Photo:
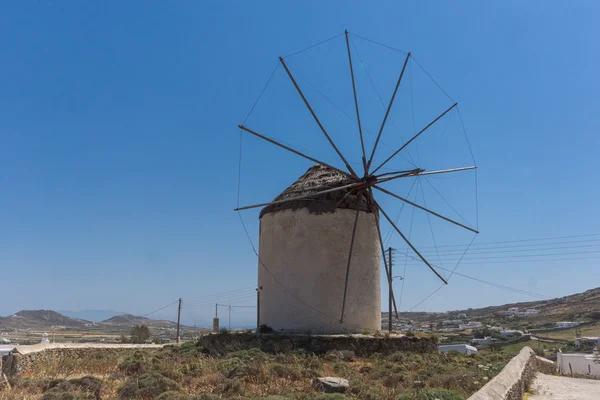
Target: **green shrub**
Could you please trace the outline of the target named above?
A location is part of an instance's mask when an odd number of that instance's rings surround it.
[[[347,374],[351,369],[349,365],[345,362],[341,361],[340,362],[336,362],[333,366],[334,370],[337,374]]]
[[[156,398],[155,400],[191,400],[191,397],[187,395],[174,391],[169,391],[163,393],[157,397]]]
[[[333,394],[320,394],[314,397],[314,400],[351,400],[350,398],[340,393],[335,393]]]
[[[271,375],[272,374],[277,377],[283,378],[294,379],[300,379],[303,375],[302,371],[298,369],[295,365],[275,363],[270,366]]]
[[[220,392],[224,394],[232,395],[237,394],[243,395],[244,393],[244,388],[242,384],[239,380],[231,379],[226,379],[220,388]]]
[[[135,375],[140,374],[145,370],[143,363],[139,359],[128,358],[121,362],[118,367],[118,369],[128,375]]]
[[[398,400],[464,400],[464,397],[459,394],[455,390],[437,389],[427,389],[425,390],[419,390],[408,393],[404,393],[397,397]]]
[[[142,375],[137,379],[132,379],[126,382],[119,390],[119,397],[123,399],[133,399],[137,398],[148,399],[153,399],[163,393],[170,391],[176,391],[180,389],[179,385],[174,381],[156,372],[150,372]]]

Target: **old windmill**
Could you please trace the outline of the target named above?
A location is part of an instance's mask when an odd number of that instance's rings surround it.
[[[357,144],[361,143],[362,167],[356,170],[337,146],[306,97],[283,57],[279,58],[280,63],[322,134],[345,167],[338,168],[267,136],[243,124],[238,126],[241,130],[316,164],[271,202],[235,208],[239,211],[261,207],[258,257],[259,261],[258,283],[260,292],[259,321],[277,330],[323,332],[359,332],[365,330],[379,330],[381,326],[381,292],[379,275],[381,255],[385,253],[380,224],[383,216],[425,265],[446,285],[448,281],[430,264],[382,207],[376,196],[382,193],[464,229],[477,233],[476,229],[454,220],[384,188],[381,184],[390,181],[476,169],[476,165],[464,167],[430,171],[422,168],[385,172],[381,169],[455,107],[457,102],[445,110],[390,154],[382,163],[375,165],[374,160],[387,121],[411,55],[407,54],[400,71],[393,93],[371,149],[366,149],[353,67],[349,35],[346,30],[345,35],[357,125]],[[392,280],[385,257],[383,258],[387,281]]]

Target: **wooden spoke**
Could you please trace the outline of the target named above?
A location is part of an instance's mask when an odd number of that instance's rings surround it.
[[[458,103],[454,103],[454,104],[432,121],[403,145],[397,150],[380,165],[376,169],[371,172],[371,174],[375,174],[375,172],[381,168],[395,156],[407,146],[414,140],[445,115],[455,107],[456,107]]]
[[[319,164],[326,166],[356,180],[356,176],[352,175],[346,171],[341,170],[327,163],[318,160],[314,158],[300,152],[288,146],[282,144],[268,137],[258,133],[242,125],[238,125],[239,128],[251,134],[269,142],[287,150],[293,153]]]
[[[292,82],[302,99],[308,109],[316,122],[325,136],[340,158],[341,158],[349,172],[357,178],[357,175],[343,155],[341,153],[325,129],[318,118],[307,100],[288,67],[283,58],[279,57],[280,61]]]
[[[350,71],[351,78],[354,98],[356,112],[359,132],[362,152],[362,161],[365,175],[367,174],[367,170],[365,149],[359,110],[356,88],[354,75],[353,71],[353,67],[349,39],[347,30],[345,30],[345,35],[348,55]]]
[[[356,231],[359,217],[359,213],[360,211],[357,206],[354,224],[352,234],[349,253],[346,272],[345,281],[344,291],[340,323],[343,323],[346,301],[348,284],[350,268],[352,258],[353,248],[355,240]]]
[[[416,175],[417,176],[431,175],[438,174],[449,173],[463,171],[476,169],[479,167],[475,166],[470,166],[468,167],[464,167],[449,169],[433,171],[426,172],[422,172]]]
[[[453,220],[435,212],[424,207],[411,201],[396,194],[377,185],[373,185],[374,188],[380,191],[396,198],[419,209],[420,209],[446,221],[461,227],[470,231],[478,234],[478,231],[470,227]]]
[[[394,223],[377,202],[375,200],[375,204],[377,207],[392,226],[399,234],[402,238],[415,253],[431,270],[438,278],[444,282],[444,284],[448,284],[447,280],[442,277],[431,265],[418,251],[400,230]]]
[[[381,136],[386,122],[390,112],[396,95],[399,87],[407,65],[411,55],[410,51],[406,58],[399,77],[391,99],[386,112],[376,139],[371,155],[367,164],[367,171],[370,166],[372,162],[374,156]],[[375,172],[374,170],[372,174]]]
[[[325,190],[307,195],[303,196],[295,197],[287,199],[273,201],[268,203],[262,203],[243,207],[235,208],[234,211],[238,211],[255,208],[267,206],[305,199],[313,198],[324,194],[336,191],[358,187],[365,184],[361,182],[358,182],[350,184]]]
[[[391,296],[396,316],[397,320],[399,318],[398,313],[396,302],[393,290],[391,287],[391,281],[392,277],[389,271],[387,260],[385,256],[385,250],[383,242],[381,233],[379,216],[377,210],[374,210],[374,215],[375,215],[379,241],[380,245],[381,252],[384,263],[385,270],[387,279],[390,286]],[[372,203],[374,200],[373,196],[372,189],[369,189],[370,195],[372,199]]]

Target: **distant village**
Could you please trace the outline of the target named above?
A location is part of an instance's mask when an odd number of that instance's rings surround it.
[[[540,329],[518,329],[481,322],[480,320],[490,321],[490,317],[475,316],[471,317],[465,312],[458,313],[446,312],[454,318],[435,321],[418,322],[404,319],[392,319],[393,331],[405,333],[436,333],[440,335],[440,350],[454,350],[464,353],[477,353],[477,347],[491,345],[498,341],[504,344],[512,341],[517,342],[529,340],[536,332],[543,331],[559,330],[577,327],[581,325],[582,321],[557,321],[551,326],[546,322],[537,322],[536,325],[540,325]],[[522,310],[518,307],[512,307],[503,311],[499,311],[494,313],[498,320],[517,322],[516,320],[537,317],[540,311],[534,308]],[[587,342],[600,345],[600,337],[576,337],[574,346],[578,347],[583,343]],[[382,321],[382,331],[388,330],[389,321],[387,315]],[[514,322],[507,325],[519,325]],[[443,343],[449,343],[446,347]]]

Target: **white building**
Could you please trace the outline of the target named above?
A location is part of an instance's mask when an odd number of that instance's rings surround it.
[[[581,324],[578,322],[568,321],[565,321],[561,322],[556,322],[556,328],[569,328],[577,326]]]
[[[535,309],[527,309],[526,311],[522,312],[515,312],[512,314],[518,317],[533,317],[538,315],[539,311]]]
[[[486,337],[484,338],[476,338],[472,339],[472,344],[488,344],[493,342],[494,340],[494,339],[490,337]]]
[[[516,334],[520,334],[518,335],[523,336],[523,332],[519,330],[512,330],[508,329],[510,330],[505,330],[499,331],[499,335],[504,336],[502,337],[510,336]]]
[[[458,320],[446,320],[442,321],[442,325],[444,326],[453,325],[459,325],[463,323],[463,322],[464,321],[456,319]]]
[[[575,374],[586,375],[597,377],[600,377],[600,363],[595,362],[598,358],[598,353],[597,350],[592,354],[563,354],[560,350],[557,354],[557,360],[559,372],[565,375],[571,375]]]
[[[592,343],[598,345],[600,345],[600,337],[578,337],[580,338],[576,338],[575,344],[578,348],[582,343]]]
[[[507,310],[508,313],[516,314],[515,313],[519,312],[519,307],[512,307]]]
[[[465,313],[460,313],[456,316],[460,319],[467,319],[467,314]]]
[[[462,330],[472,329],[476,329],[482,327],[482,323],[477,321],[471,321],[466,324],[462,324],[458,327]]]
[[[476,348],[467,344],[453,344],[449,345],[440,345],[439,347],[439,351],[442,352],[453,351],[457,351],[463,354],[475,354],[479,351]]]

